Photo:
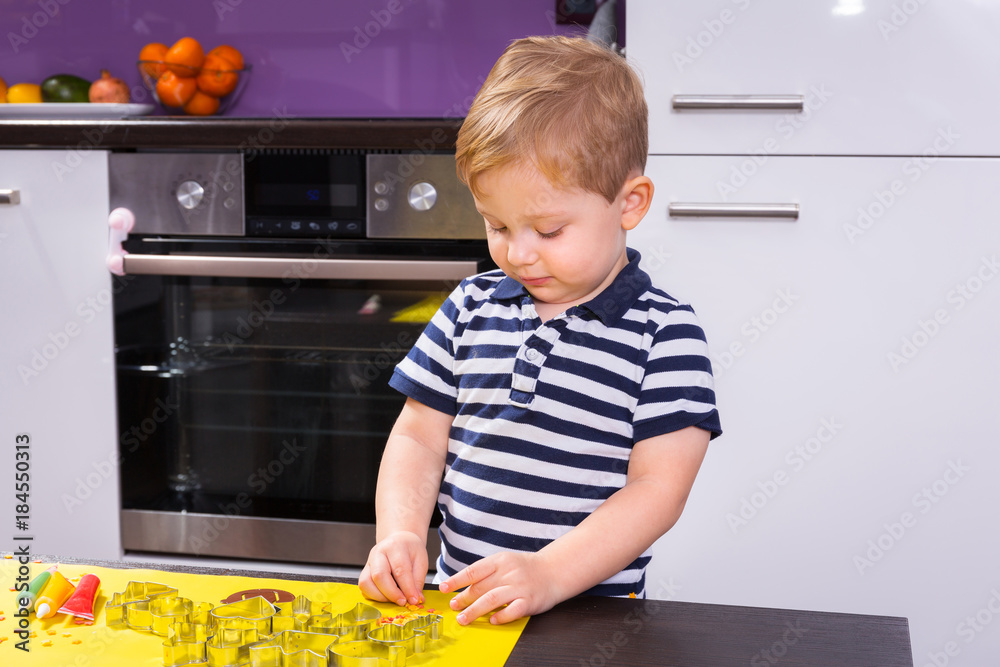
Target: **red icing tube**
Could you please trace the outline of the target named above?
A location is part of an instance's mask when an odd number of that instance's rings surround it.
[[[94,606],[100,586],[100,579],[95,574],[85,574],[79,582],[73,594],[63,605],[58,612],[63,613],[91,621],[94,621]]]

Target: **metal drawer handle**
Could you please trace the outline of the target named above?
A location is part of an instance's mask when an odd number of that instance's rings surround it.
[[[20,194],[18,189],[0,189],[0,205],[4,204],[9,205],[15,205],[20,203]]]
[[[215,256],[191,255],[147,255],[131,253],[123,256],[125,274],[254,278],[337,279],[362,280],[460,280],[478,272],[477,261],[370,260]]]
[[[668,204],[668,217],[717,217],[740,218],[767,218],[798,219],[800,207],[796,204],[734,203],[687,203],[676,202]]]
[[[794,111],[800,112],[804,110],[804,95],[673,95],[672,100],[672,109],[677,110],[690,110],[699,109],[722,110],[726,109],[739,110],[771,110]]]

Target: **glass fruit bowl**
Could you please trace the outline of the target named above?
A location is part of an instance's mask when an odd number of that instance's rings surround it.
[[[220,69],[196,68],[162,61],[138,60],[137,65],[145,85],[159,104],[171,113],[185,113],[191,115],[222,115],[238,101],[250,78],[251,66],[247,65],[241,69]]]

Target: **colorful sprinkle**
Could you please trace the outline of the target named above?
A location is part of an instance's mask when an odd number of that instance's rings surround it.
[[[11,554],[4,554],[4,558],[7,559],[13,559],[13,555]]]
[[[77,639],[72,642],[72,644],[77,645],[81,644],[82,642],[82,640]]]
[[[63,633],[62,637],[72,637],[72,633]]]
[[[53,645],[51,641],[46,641],[41,644],[44,647],[50,647]]]

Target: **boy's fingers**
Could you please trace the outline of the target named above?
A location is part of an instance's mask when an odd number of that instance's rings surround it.
[[[359,588],[365,597],[374,601],[385,602],[386,600],[379,590],[377,586],[372,579],[370,567],[366,565],[361,574],[358,581]]]
[[[409,601],[418,598],[419,589],[415,586],[411,563],[404,564],[406,565],[401,564],[393,568],[392,573],[394,579],[401,593],[401,597],[390,598],[402,607]]]
[[[395,602],[398,604],[401,599],[405,601],[405,596],[399,589],[393,575],[390,561],[384,556],[380,556],[371,566],[372,579],[380,592],[384,596],[385,600]]]
[[[527,615],[526,610],[527,604],[523,598],[518,598],[503,608],[498,611],[490,617],[491,624],[502,624],[514,621]]]
[[[505,586],[501,586],[490,590],[475,600],[467,607],[458,614],[457,621],[462,625],[466,625],[496,609],[506,604],[506,600],[504,596],[509,594],[509,587]]]
[[[486,558],[468,566],[443,582],[439,587],[441,591],[446,593],[455,591],[464,588],[484,579],[492,573],[493,569],[489,564]]]

